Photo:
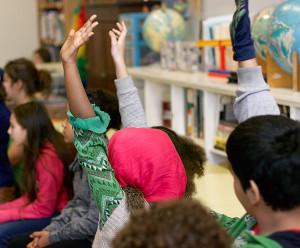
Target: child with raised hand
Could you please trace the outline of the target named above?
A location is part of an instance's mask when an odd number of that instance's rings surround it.
[[[88,176],[90,186],[100,213],[99,225],[93,247],[110,247],[116,232],[121,229],[128,219],[131,211],[138,208],[142,208],[150,202],[157,202],[183,198],[186,184],[186,178],[184,168],[174,146],[168,136],[160,130],[139,128],[130,128],[117,131],[112,137],[107,148],[102,139],[109,121],[109,116],[98,108],[90,104],[83,88],[76,64],[76,57],[78,50],[93,34],[92,30],[98,23],[94,21],[97,16],[93,15],[79,31],[71,31],[61,50],[61,54],[64,70],[66,88],[70,109],[70,121],[74,129],[74,141],[80,163]]]
[[[122,122],[124,128],[131,127],[137,127],[148,128],[143,107],[139,98],[137,90],[130,75],[128,73],[124,58],[125,42],[127,32],[126,23],[122,22],[117,24],[117,28],[109,32],[111,39],[111,52],[115,66],[117,79],[115,81],[119,103]],[[185,194],[187,196],[192,196],[196,191],[196,186],[194,180],[197,175],[199,177],[203,175],[204,171],[203,167],[206,160],[204,149],[187,137],[177,135],[173,130],[161,126],[151,127],[165,132],[170,137],[182,161],[185,168],[187,179],[187,184]]]
[[[8,131],[16,145],[23,147],[24,160],[23,161],[23,182],[25,194],[16,200],[0,205],[0,247],[5,247],[8,241],[16,237],[32,231],[40,230],[50,223],[51,217],[57,213],[61,212],[66,205],[71,195],[70,188],[70,180],[67,167],[72,160],[68,149],[63,139],[63,136],[55,130],[43,104],[33,101],[19,106],[15,108],[10,118],[10,127]]]
[[[300,168],[300,127],[299,122],[280,116],[276,103],[262,77],[261,69],[257,66],[251,36],[248,13],[248,0],[236,0],[237,8],[231,26],[231,36],[235,58],[239,63],[238,77],[239,85],[235,107],[236,118],[241,122],[229,136],[226,146],[226,151],[234,181],[234,187],[236,195],[247,212],[243,217],[238,220],[214,213],[219,222],[227,228],[229,233],[234,238],[233,247],[254,247],[291,248],[300,246]],[[246,38],[246,42],[239,42]]]
[[[279,109],[273,96],[271,95],[269,87],[264,80],[260,65],[257,67],[256,56],[253,41],[251,37],[251,29],[248,6],[248,0],[235,0],[236,6],[236,10],[234,14],[230,28],[231,39],[234,53],[233,59],[238,62],[239,69],[237,70],[238,82],[238,88],[236,94],[236,99],[234,109],[235,115],[238,121],[241,122],[253,116],[269,114],[279,114]]]

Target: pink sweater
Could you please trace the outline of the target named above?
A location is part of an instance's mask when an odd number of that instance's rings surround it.
[[[63,208],[67,205],[68,199],[67,192],[63,184],[63,163],[55,152],[55,148],[52,144],[48,143],[41,150],[41,154],[36,164],[36,184],[38,189],[37,198],[34,202],[24,207],[23,207],[28,201],[27,194],[11,202],[0,205],[0,223],[16,220],[25,219],[34,219],[50,217],[57,211],[61,212]]]

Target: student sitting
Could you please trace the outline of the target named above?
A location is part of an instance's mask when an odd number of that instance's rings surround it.
[[[113,29],[109,34],[111,38],[111,52],[115,66],[117,79],[115,81],[120,107],[120,112],[124,128],[131,127],[147,128],[148,126],[146,122],[145,114],[135,86],[134,85],[131,77],[128,73],[124,58],[125,42],[127,31],[126,25],[122,22],[117,24],[118,29]],[[175,132],[165,127],[157,126],[156,127],[152,127],[163,131],[168,134],[174,145],[182,161],[185,168],[187,179],[187,183],[185,192],[185,196],[191,196],[196,192],[196,188],[194,180],[196,176],[201,177],[204,173],[204,164],[206,160],[204,149],[187,137],[177,135]]]
[[[159,202],[171,199],[178,199],[184,196],[186,181],[185,171],[180,158],[168,135],[159,130],[146,128],[130,128],[117,131],[112,137],[107,148],[101,138],[106,129],[110,117],[98,108],[90,105],[81,82],[76,63],[76,57],[79,47],[85,43],[93,34],[92,30],[98,23],[92,21],[96,18],[94,14],[78,32],[71,31],[61,50],[61,54],[63,63],[66,88],[70,109],[70,121],[74,129],[74,141],[78,154],[79,160],[88,177],[91,189],[100,213],[99,225],[94,242],[93,247],[110,247],[115,234],[128,220],[131,209],[142,208],[150,202]]]
[[[43,47],[40,48],[34,51],[33,58],[32,57],[32,62],[35,64],[43,63],[47,63],[51,62],[51,55],[48,49]]]
[[[99,212],[88,184],[88,179],[79,163],[78,157],[77,156],[69,167],[74,173],[73,184],[73,188],[74,194],[73,198],[58,216],[52,219],[50,224],[45,227],[43,231],[36,232],[15,238],[7,246],[7,248],[53,247],[51,248],[68,247],[91,247],[97,229],[99,218]],[[89,101],[107,112],[112,118],[112,119],[108,126],[108,130],[113,129],[119,130],[121,126],[121,120],[117,96],[114,94],[105,90],[100,89],[96,90],[88,90],[87,94]],[[73,132],[71,124],[69,122],[69,115],[62,123],[64,139],[67,144],[73,144]],[[104,139],[105,143],[108,144],[108,138],[105,134]]]
[[[152,205],[149,209],[145,209],[135,212],[131,215],[130,219],[123,229],[117,234],[113,242],[113,248],[178,248],[182,247],[189,248],[207,247],[218,248],[229,248],[232,241],[230,236],[226,232],[208,212],[206,208],[201,205],[198,201],[188,198],[159,205]]]
[[[33,63],[29,60],[22,58],[10,61],[5,65],[4,70],[4,78],[3,85],[5,89],[6,93],[6,99],[10,104],[10,110],[19,105],[26,103],[35,99],[35,95],[38,91],[45,92],[50,92],[51,77],[49,73],[45,71],[38,72]],[[17,184],[18,190],[21,186],[22,170],[22,161],[23,153],[22,155],[23,147],[21,146],[15,146],[14,141],[9,145],[8,155],[11,165],[13,169],[14,178]]]
[[[1,160],[0,169],[0,204],[4,203],[8,201],[12,201],[15,197],[14,181],[13,177],[12,170],[8,157],[7,152],[9,137],[7,131],[9,127],[9,123],[10,113],[6,106],[4,101],[5,99],[5,92],[3,87],[1,77],[0,80],[0,162]]]
[[[300,126],[299,122],[280,116],[276,103],[262,77],[261,70],[256,64],[254,47],[251,37],[249,14],[247,0],[236,0],[237,8],[231,26],[231,36],[235,60],[239,61],[238,79],[239,84],[235,106],[235,112],[237,119],[241,122],[231,134],[227,142],[226,149],[234,180],[234,187],[237,197],[248,213],[240,219],[232,219],[224,215],[215,214],[220,223],[227,227],[229,233],[234,238],[233,247],[253,247],[292,248],[300,246],[300,168]]]
[[[33,231],[40,230],[49,224],[52,216],[62,211],[69,199],[71,182],[68,172],[68,166],[72,160],[68,149],[63,139],[63,136],[55,130],[45,108],[41,103],[35,102],[29,102],[15,108],[10,118],[10,126],[8,132],[11,136],[16,146],[22,146],[24,155],[23,166],[23,182],[25,194],[16,200],[0,205],[0,248],[5,247],[9,240],[17,236]]]

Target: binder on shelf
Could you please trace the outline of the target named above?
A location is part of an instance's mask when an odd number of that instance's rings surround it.
[[[280,110],[280,114],[285,117],[290,118],[290,107],[285,105],[282,105],[278,104],[279,110]]]
[[[198,90],[190,89],[185,89],[186,103],[186,132],[187,136],[201,138],[202,140],[203,136],[203,92]]]
[[[214,141],[215,140],[214,146],[217,150],[218,149],[225,151],[226,143],[229,136],[234,129],[237,125],[238,124],[222,121],[221,120],[217,128]]]
[[[233,105],[234,103],[234,97],[226,96],[221,96],[220,99],[220,103],[219,122],[216,129],[214,140],[214,147],[221,150],[225,151],[226,143],[228,138],[230,134],[234,129],[237,125],[238,123],[234,115]]]
[[[171,105],[170,95],[169,92],[163,92],[162,95],[162,122],[164,127],[171,128],[172,123],[171,120],[172,120]]]

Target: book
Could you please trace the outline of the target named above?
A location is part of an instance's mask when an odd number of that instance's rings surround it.
[[[187,136],[194,137],[203,138],[203,92],[201,91],[196,90],[192,89],[185,89],[186,107],[186,132]]]

